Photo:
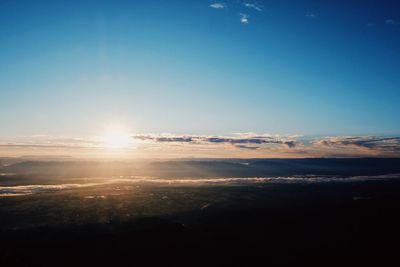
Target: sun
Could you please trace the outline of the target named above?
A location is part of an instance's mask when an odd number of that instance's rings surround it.
[[[105,132],[101,137],[102,143],[105,148],[116,149],[121,149],[128,148],[132,147],[134,141],[130,133],[127,131],[123,129],[118,127],[114,127],[107,130]]]

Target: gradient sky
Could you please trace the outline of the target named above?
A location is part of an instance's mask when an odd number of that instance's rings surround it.
[[[30,1],[0,0],[0,136],[25,136],[41,134],[75,136],[96,135],[106,124],[120,124],[137,133],[162,133],[225,134],[241,132],[317,135],[391,135],[400,133],[400,3],[396,1],[247,1],[227,0],[223,2],[203,0],[183,1],[117,1]]]

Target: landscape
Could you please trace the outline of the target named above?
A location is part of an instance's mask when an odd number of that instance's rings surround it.
[[[0,266],[369,266],[399,266],[400,216],[400,77],[400,3],[394,0],[374,1],[245,1],[240,0],[152,1],[96,0],[90,1],[0,0]]]
[[[386,159],[361,158],[357,159],[237,159],[214,160],[210,159],[159,161],[124,162],[66,161],[22,161],[1,167],[0,208],[2,245],[1,258],[4,265],[17,264],[26,267],[33,263],[50,265],[69,266],[78,262],[83,265],[122,264],[133,259],[136,264],[148,265],[161,263],[172,266],[206,265],[215,258],[214,264],[256,264],[260,262],[272,265],[336,266],[345,262],[354,266],[396,262],[397,241],[400,236],[398,213],[400,202],[400,159]]]

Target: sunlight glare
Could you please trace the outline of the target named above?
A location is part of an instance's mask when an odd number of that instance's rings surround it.
[[[133,144],[133,139],[130,134],[126,131],[122,129],[118,128],[114,128],[107,130],[103,136],[102,137],[103,146],[106,148],[117,149],[130,148]]]

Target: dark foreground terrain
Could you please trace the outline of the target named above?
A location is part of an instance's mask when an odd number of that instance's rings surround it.
[[[142,180],[134,182],[124,180],[79,187],[41,188],[37,190],[30,187],[17,191],[2,187],[3,195],[0,199],[0,266],[220,266],[224,265],[253,266],[400,266],[400,221],[398,214],[400,210],[400,180],[397,176],[383,175],[372,179],[356,178],[330,179],[326,177],[308,182],[303,179],[298,180],[256,181],[251,182],[233,181],[199,183],[181,182],[150,183]],[[8,189],[10,196],[5,196]]]

